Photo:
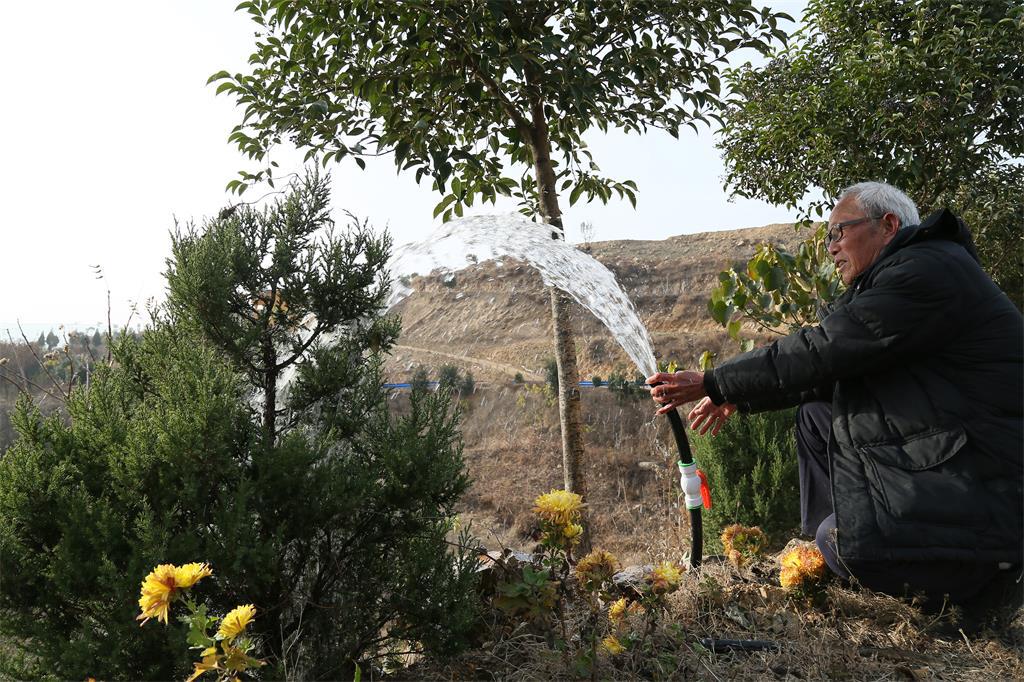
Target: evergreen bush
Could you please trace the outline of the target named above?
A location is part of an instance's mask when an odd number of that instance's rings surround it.
[[[694,454],[699,468],[706,474],[711,491],[713,507],[703,512],[705,543],[711,550],[721,550],[720,536],[723,529],[734,523],[750,526],[760,526],[773,544],[784,543],[799,527],[799,480],[795,439],[795,409],[746,415],[737,413],[726,422],[717,436],[690,436]]]
[[[557,396],[558,393],[559,379],[557,361],[553,358],[549,358],[545,364],[545,382]]]
[[[422,366],[417,366],[414,371],[410,383],[410,388],[413,393],[424,393],[429,391],[430,387],[430,382],[428,370]]]
[[[638,397],[641,389],[633,382],[629,381],[621,369],[617,369],[610,373],[607,382],[608,389],[622,400]]]
[[[449,364],[443,364],[438,371],[438,388],[444,390],[453,391],[458,389],[462,381],[461,373],[457,366]]]
[[[125,336],[114,347],[115,363],[98,371],[89,386],[75,390],[67,403],[68,420],[45,418],[25,399],[12,415],[19,437],[0,461],[0,631],[4,636],[0,675],[15,678],[184,679],[195,659],[172,609],[169,627],[137,627],[139,582],[157,563],[210,562],[218,579],[198,585],[199,596],[214,604],[255,603],[259,613],[251,628],[270,667],[260,673],[268,678],[341,679],[400,648],[445,655],[465,645],[475,625],[475,560],[466,537],[450,552],[446,539],[453,528],[454,506],[465,488],[458,420],[448,392],[414,394],[407,417],[390,416],[371,339],[385,349],[394,339],[398,324],[378,316],[386,289],[379,276],[388,245],[357,228],[342,237],[331,236],[326,184],[314,176],[265,213],[242,208],[207,224],[203,231],[177,235],[169,272],[169,306],[139,338]],[[276,401],[263,388],[292,359],[296,374],[291,391]],[[309,317],[334,320],[317,339],[301,335],[285,316]],[[15,646],[28,654],[19,664]]]

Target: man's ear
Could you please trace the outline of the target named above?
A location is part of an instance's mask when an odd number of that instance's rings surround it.
[[[895,214],[890,212],[883,215],[879,220],[883,233],[885,236],[887,241],[892,239],[900,227],[900,219]]]

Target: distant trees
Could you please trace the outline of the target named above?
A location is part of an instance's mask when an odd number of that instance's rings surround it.
[[[635,183],[603,176],[581,136],[592,127],[642,133],[653,126],[677,136],[679,127],[708,121],[720,97],[720,70],[729,54],[745,46],[767,51],[770,40],[783,38],[776,13],[755,9],[748,0],[684,2],[603,0],[535,2],[417,0],[326,3],[303,0],[288,3],[259,0],[239,4],[258,26],[250,73],[219,72],[210,78],[241,105],[243,120],[228,138],[263,167],[228,184],[239,191],[274,174],[270,150],[287,138],[324,163],[349,157],[362,168],[367,157],[391,154],[397,167],[430,179],[442,197],[434,215],[458,216],[476,200],[494,202],[498,195],[518,197],[524,210],[552,226],[552,238],[564,239],[560,195],[567,191],[570,206],[582,197],[607,201],[615,194],[635,202]],[[575,351],[568,316],[568,300],[554,289],[550,292],[559,372],[565,487],[585,494],[581,462],[583,448]]]

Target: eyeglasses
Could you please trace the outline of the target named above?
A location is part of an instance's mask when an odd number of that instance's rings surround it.
[[[830,225],[825,235],[825,245],[827,249],[833,242],[841,240],[844,235],[844,229],[850,227],[854,226],[867,221],[880,219],[885,216],[866,216],[861,218],[842,222]]]

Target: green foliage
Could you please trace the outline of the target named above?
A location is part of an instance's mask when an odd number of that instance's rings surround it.
[[[513,379],[514,383],[519,384],[523,384],[525,380],[523,374],[520,372],[516,372]]]
[[[457,389],[461,383],[462,379],[460,371],[456,366],[449,364],[443,364],[438,371],[438,386],[439,390],[444,390],[453,391]]]
[[[558,600],[558,583],[553,580],[551,567],[534,568],[529,564],[524,564],[520,573],[497,585],[497,593],[493,601],[495,607],[515,617],[533,621],[539,621],[549,618]]]
[[[77,387],[89,384],[98,367],[106,360],[108,351],[106,340],[101,337],[98,343],[92,342],[87,334],[70,331],[66,337],[67,342],[48,352],[44,351],[45,341],[12,343],[0,341],[0,454],[12,443],[16,436],[11,420],[17,398],[22,395],[30,398],[45,415],[62,410],[69,394]]]
[[[424,393],[430,390],[430,382],[428,369],[423,366],[417,366],[414,371],[410,381],[411,391],[415,393]]]
[[[794,429],[795,412],[790,410],[749,415],[737,414],[725,423],[717,436],[693,436],[692,441],[694,455],[700,469],[706,474],[712,492],[713,508],[704,512],[705,541],[712,547],[720,548],[719,538],[724,528],[734,523],[750,526],[760,526],[771,540],[779,540],[799,525],[799,486]]]
[[[593,375],[591,378],[591,382],[594,387],[599,387],[603,385],[602,377],[598,375]]]
[[[824,196],[805,205],[807,214],[822,216],[843,188],[861,180],[885,180],[905,190],[925,215],[945,205],[963,216],[972,229],[982,260],[996,281],[1020,306],[1024,288],[1024,251],[1022,245],[1024,128],[1018,115],[1024,108],[1024,61],[1019,57],[1024,38],[1024,6],[1014,0],[976,0],[972,2],[872,0],[810,0],[805,15],[806,27],[789,47],[763,67],[742,67],[727,74],[735,96],[725,114],[721,143],[727,169],[726,183],[738,195],[796,207],[810,190],[820,187]]]
[[[37,667],[5,672],[20,677],[179,679],[191,672],[183,624],[140,628],[135,620],[140,579],[159,563],[209,562],[218,578],[195,589],[214,604],[255,603],[259,613],[251,628],[269,665],[267,677],[342,678],[351,674],[357,662],[377,656],[397,642],[441,655],[465,644],[475,623],[475,558],[464,536],[457,550],[447,551],[455,505],[465,488],[457,414],[446,392],[413,394],[407,417],[390,416],[379,367],[397,325],[378,318],[379,263],[386,257],[385,244],[360,230],[341,238],[299,239],[312,222],[322,226],[327,209],[313,183],[304,185],[266,212],[236,215],[209,222],[207,231],[178,235],[169,271],[172,304],[139,336],[117,339],[114,365],[100,368],[88,386],[74,390],[67,404],[68,419],[44,418],[24,399],[12,417],[20,437],[0,460],[0,549],[4,573],[0,588],[0,626],[7,646],[24,646]],[[266,338],[284,351],[274,363],[286,362],[297,349],[294,324],[303,310],[324,311],[331,323],[305,321],[324,332],[294,363],[298,368],[291,392],[281,399],[274,438],[266,438],[263,397]],[[253,296],[278,292],[282,301],[255,309]]]
[[[701,371],[706,371],[714,367],[714,364],[717,357],[717,354],[707,350],[704,350],[698,359],[698,369]]]
[[[633,397],[640,397],[641,391],[635,383],[628,380],[621,369],[617,369],[610,373],[607,383],[609,391],[619,396],[620,399],[625,399]]]
[[[744,322],[750,322],[761,329],[777,333],[788,333],[803,326],[816,324],[818,307],[834,299],[841,290],[841,283],[837,276],[835,267],[824,245],[824,226],[819,226],[812,236],[800,244],[796,253],[792,254],[770,243],[763,243],[758,246],[753,257],[744,265],[738,265],[719,274],[719,284],[713,291],[708,303],[708,310],[713,319],[727,329],[729,336],[741,344],[742,351],[750,350],[754,343],[749,339],[741,339],[740,334]]]
[[[351,157],[361,168],[365,157],[392,152],[397,168],[414,172],[417,182],[428,176],[443,196],[434,215],[459,216],[477,200],[494,202],[498,195],[519,197],[526,212],[537,212],[534,166],[552,157],[550,191],[569,191],[570,206],[583,197],[607,202],[613,194],[635,203],[636,184],[603,177],[581,137],[591,127],[640,133],[654,126],[677,136],[680,127],[708,121],[721,98],[720,69],[729,53],[745,47],[766,51],[771,40],[785,38],[777,23],[780,15],[754,8],[748,0],[705,4],[699,11],[686,4],[649,0],[627,3],[616,0],[511,3],[498,0],[322,3],[307,0],[295,2],[250,1],[239,4],[257,24],[256,47],[249,59],[251,73],[218,72],[209,79],[241,105],[243,120],[228,138],[250,159],[267,165],[255,172],[243,172],[228,188],[239,192],[274,175],[268,152],[286,137],[325,164]],[[507,166],[521,171],[510,176]]]
[[[285,198],[260,211],[245,205],[221,213],[198,230],[194,226],[178,227],[172,237],[172,259],[168,261],[168,308],[176,317],[196,327],[221,348],[262,394],[261,412],[266,437],[273,442],[278,430],[277,382],[283,372],[295,364],[300,371],[318,359],[313,351],[326,333],[351,320],[363,333],[383,304],[388,284],[382,269],[390,248],[389,238],[377,239],[364,224],[354,222],[345,233],[337,234],[329,211],[330,181],[314,173],[291,185]],[[378,344],[386,345],[398,330],[380,328]]]
[[[557,394],[559,386],[559,379],[557,361],[553,358],[549,358],[545,363],[545,381],[555,394]]]
[[[458,388],[461,395],[468,396],[475,392],[476,383],[472,373],[467,370]]]

